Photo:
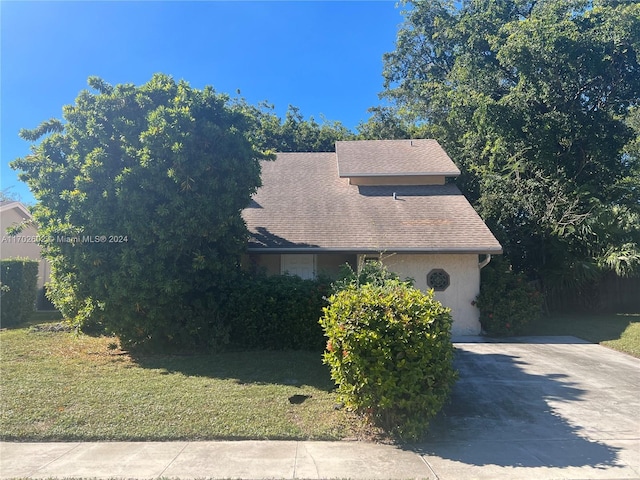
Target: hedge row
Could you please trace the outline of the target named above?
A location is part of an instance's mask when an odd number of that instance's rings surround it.
[[[19,259],[6,259],[0,260],[0,271],[1,311],[0,322],[2,326],[10,326],[19,324],[26,321],[35,308],[35,304],[37,293],[38,262],[34,260],[17,258]]]
[[[330,288],[329,281],[323,279],[307,280],[294,276],[278,275],[274,276],[242,274],[230,290],[223,308],[223,315],[229,328],[229,340],[231,345],[238,348],[283,350],[288,349],[321,350],[324,344],[323,332],[318,322]]]

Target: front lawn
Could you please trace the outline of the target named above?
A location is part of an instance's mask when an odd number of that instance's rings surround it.
[[[526,335],[572,335],[640,358],[640,313],[633,314],[602,314],[598,315],[578,314],[553,315],[542,319],[528,326]]]
[[[330,440],[366,436],[370,433],[364,423],[352,413],[334,408],[337,401],[327,367],[322,365],[320,352],[232,352],[215,355],[134,357],[118,350],[114,338],[76,335],[70,332],[50,331],[54,323],[0,331],[1,439],[27,441],[63,440],[185,440],[226,439],[317,439]]]

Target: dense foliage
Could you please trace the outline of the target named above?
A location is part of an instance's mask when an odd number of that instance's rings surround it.
[[[398,275],[388,270],[381,260],[366,260],[357,266],[355,271],[350,264],[346,263],[341,267],[339,278],[332,283],[332,294],[351,286],[359,286],[367,284],[371,284],[381,286],[390,280],[395,280],[399,279]]]
[[[298,108],[290,105],[283,119],[277,116],[272,105],[264,103],[257,106],[251,105],[242,99],[238,99],[234,107],[251,119],[249,138],[256,147],[262,151],[291,152],[335,152],[335,142],[341,140],[349,140],[354,138],[353,133],[338,121],[331,122],[324,119],[320,124],[312,117],[306,120]]]
[[[592,270],[614,270],[626,276],[640,271],[640,172],[638,104],[640,97],[640,3],[597,0],[538,1],[534,0],[477,1],[434,0],[426,2],[404,2],[406,20],[399,32],[395,51],[385,56],[386,97],[394,102],[399,116],[422,126],[424,134],[437,138],[463,171],[459,184],[496,234],[515,270],[542,281],[546,290],[556,290],[593,280]]]
[[[325,279],[308,280],[296,276],[280,275],[269,276],[245,273],[234,282],[225,301],[224,317],[229,329],[229,339],[231,346],[237,348],[279,350],[322,350],[324,342],[323,333],[318,321],[326,304],[326,296],[330,285]]]
[[[56,119],[45,122],[34,130],[21,132],[22,137],[33,142],[48,135],[32,149],[33,153],[12,163],[38,200],[34,213],[44,245],[43,254],[52,263],[52,300],[65,316],[80,322],[100,322],[117,334],[126,347],[149,345],[183,348],[211,346],[219,335],[219,290],[236,270],[246,242],[246,228],[240,214],[260,183],[259,153],[247,138],[250,120],[224,96],[207,87],[200,91],[159,73],[139,88],[131,84],[112,86],[93,76],[88,81],[96,92],[82,91],[74,104],[63,107],[64,123]]]
[[[24,259],[4,259],[0,261],[0,275],[1,313],[0,324],[4,327],[19,324],[27,320],[34,310],[37,292],[38,262],[34,260]]]
[[[332,378],[338,385],[338,391],[346,405],[366,414],[370,420],[401,439],[414,441],[424,434],[430,420],[442,407],[456,378],[453,368],[453,348],[450,335],[452,321],[450,311],[433,298],[432,292],[426,294],[412,287],[410,283],[391,278],[379,283],[350,284],[330,297],[320,322],[328,339],[323,361],[330,366]]]
[[[480,293],[475,302],[480,311],[480,320],[483,330],[490,335],[501,336],[509,336],[521,334],[525,326],[539,318],[542,312],[543,298],[540,292],[529,282],[524,274],[513,272],[506,261],[501,258],[496,258],[481,271],[481,286]]]

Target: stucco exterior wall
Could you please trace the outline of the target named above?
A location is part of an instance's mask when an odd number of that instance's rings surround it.
[[[38,232],[36,228],[32,226],[27,227],[17,235],[12,237],[7,234],[7,228],[20,224],[23,220],[24,215],[17,209],[7,209],[2,212],[0,220],[1,225],[2,235],[0,246],[0,258],[5,259],[9,258],[24,257],[39,261],[38,280],[37,286],[39,290],[43,288],[45,283],[49,281],[50,269],[49,265],[41,256],[41,247],[35,242]]]
[[[411,277],[415,282],[415,286],[424,291],[428,291],[427,276],[432,269],[443,269],[449,274],[450,284],[446,291],[435,292],[435,298],[445,306],[451,308],[453,323],[452,331],[453,335],[476,335],[480,333],[479,310],[471,304],[479,293],[480,285],[480,272],[478,255],[472,254],[393,254],[384,256],[382,260],[388,269],[396,273],[402,278]]]

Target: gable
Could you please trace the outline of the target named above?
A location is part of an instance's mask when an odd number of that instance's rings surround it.
[[[7,234],[7,229],[17,226],[28,220],[33,219],[28,209],[22,203],[15,201],[5,201],[0,204],[0,211],[2,230],[2,234],[3,236]],[[28,224],[22,232],[36,235],[37,230],[34,225]]]
[[[4,201],[0,203],[0,213],[7,215],[12,215],[23,220],[32,218],[31,214],[27,208],[20,202],[16,201]]]

